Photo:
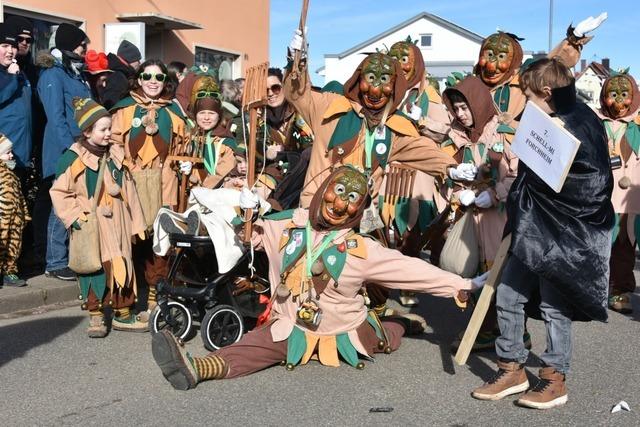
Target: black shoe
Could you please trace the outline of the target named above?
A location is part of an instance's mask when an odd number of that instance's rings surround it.
[[[21,279],[15,274],[5,274],[2,281],[2,284],[6,286],[17,287],[23,287],[27,285],[27,283],[25,280]]]
[[[51,271],[45,271],[45,277],[51,277],[66,281],[71,281],[76,280],[77,277],[75,272],[73,272],[69,267],[65,267],[60,269]]]

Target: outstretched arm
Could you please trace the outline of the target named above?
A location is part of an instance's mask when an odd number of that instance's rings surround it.
[[[575,28],[570,24],[568,28],[566,37],[555,47],[548,54],[548,58],[559,57],[565,65],[571,68],[577,64],[580,58],[581,51],[586,44],[594,37],[586,34],[596,29],[607,19],[607,13],[605,12],[596,17],[590,17],[580,22]]]

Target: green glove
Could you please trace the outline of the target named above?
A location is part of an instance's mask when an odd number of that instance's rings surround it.
[[[73,222],[72,227],[75,230],[80,230],[81,228],[81,227],[78,221],[77,220]]]

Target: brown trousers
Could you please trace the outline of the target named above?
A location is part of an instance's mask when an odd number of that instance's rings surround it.
[[[87,309],[90,311],[96,311],[100,310],[99,306],[100,302],[104,306],[108,305],[109,301],[112,301],[112,308],[115,310],[133,306],[135,300],[135,296],[132,287],[126,287],[112,294],[108,288],[101,302],[93,291],[93,289],[89,290],[87,301]]]
[[[138,285],[139,289],[146,284],[149,289],[154,289],[153,295],[155,295],[155,289],[159,280],[167,277],[169,270],[169,266],[168,259],[164,257],[160,257],[154,254],[152,247],[153,244],[151,236],[145,240],[137,242],[133,245],[132,256],[135,266],[143,266],[143,275],[137,274]],[[139,267],[136,267],[136,272],[140,271]]]
[[[628,235],[627,224],[628,214],[622,214],[620,218],[620,228],[619,233],[612,247],[610,262],[610,295],[618,295],[629,292],[634,293],[636,286],[634,274],[635,261],[635,247],[629,240]]]
[[[244,335],[239,342],[216,351],[210,354],[221,357],[227,364],[229,369],[225,379],[235,378],[251,374],[280,363],[286,359],[288,344],[287,340],[274,343],[270,329],[270,323],[250,331]],[[366,322],[357,330],[362,343],[370,354],[381,352],[377,345],[378,341],[373,328]],[[400,347],[401,338],[405,331],[401,324],[393,322],[381,322],[387,333],[391,350],[395,351]]]

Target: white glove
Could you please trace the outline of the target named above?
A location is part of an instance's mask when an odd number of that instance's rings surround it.
[[[461,191],[458,195],[459,200],[462,205],[467,206],[471,205],[475,201],[476,197],[474,191],[473,191],[469,189],[466,189]]]
[[[283,151],[283,146],[278,144],[276,145],[269,145],[267,148],[266,152],[266,156],[268,160],[275,160],[279,152]]]
[[[475,198],[475,205],[480,208],[489,208],[493,206],[492,199],[493,199],[492,194],[488,191],[486,190],[482,192]]]
[[[181,173],[185,175],[190,175],[192,170],[193,163],[189,161],[180,161],[179,164],[179,168]]]
[[[591,16],[578,23],[574,29],[573,32],[576,37],[583,37],[587,33],[596,29],[606,20],[608,16],[607,12],[602,12],[599,16],[595,18]]]
[[[293,37],[289,45],[289,50],[292,52],[297,51],[295,50],[301,51],[304,43],[304,37],[302,32],[300,29],[296,29],[294,33]]]
[[[463,180],[472,181],[474,180],[477,173],[477,167],[470,163],[461,163],[457,167],[449,169],[449,175],[451,179],[461,181]]]
[[[258,195],[254,193],[246,187],[243,187],[240,196],[239,201],[241,209],[254,209],[258,208],[260,201]]]
[[[476,277],[471,280],[472,288],[472,290],[476,290],[482,288],[485,284],[488,278],[490,271],[488,271]]]
[[[412,120],[417,121],[419,120],[422,114],[422,109],[416,105],[412,103],[410,111],[409,110],[408,115]]]

